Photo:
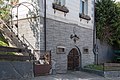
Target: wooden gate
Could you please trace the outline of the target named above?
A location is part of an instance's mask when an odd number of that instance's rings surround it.
[[[77,50],[77,49],[74,48],[69,52],[68,57],[68,70],[79,70],[80,58],[79,54]]]

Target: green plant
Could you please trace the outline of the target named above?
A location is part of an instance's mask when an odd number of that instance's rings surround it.
[[[103,65],[98,65],[90,64],[92,65],[88,65],[83,68],[85,68],[97,70],[103,70]]]
[[[0,46],[9,46],[8,42],[7,41],[4,36],[3,36],[1,32],[0,33]]]
[[[0,54],[12,55],[15,55],[15,52],[0,52]]]
[[[8,4],[9,2],[9,0],[0,0],[0,18],[6,20],[7,20],[11,17],[9,17],[10,7],[12,7]]]

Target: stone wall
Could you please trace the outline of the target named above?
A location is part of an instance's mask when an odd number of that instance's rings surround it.
[[[105,71],[104,73],[104,77],[120,77],[120,71]]]
[[[33,77],[34,77],[33,70],[33,63],[31,62],[25,62],[13,61],[9,62],[11,61],[1,61],[0,64],[0,80],[28,80]]]
[[[65,73],[67,70],[67,56],[72,48],[77,48],[74,46],[76,46],[80,49],[81,53],[81,60],[80,58],[81,65],[79,66],[83,66],[82,67],[89,64],[93,64],[94,60],[94,55],[92,51],[93,47],[93,31],[92,29],[84,28],[83,26],[79,26],[75,24],[66,23],[50,19],[47,18],[46,26],[47,28],[46,27],[47,32],[46,35],[47,43],[46,41],[47,45],[47,50],[51,50],[52,56],[52,60],[54,60],[56,64],[55,63],[55,68],[58,74],[59,73]],[[75,34],[80,38],[76,43],[76,45],[72,39],[70,39],[70,35],[73,34],[73,29],[75,26]],[[65,54],[57,54],[56,51],[57,46],[64,46],[66,50],[65,49]],[[44,50],[44,29],[43,27],[40,34],[41,36],[41,50]],[[88,53],[86,54],[83,53],[83,49],[85,48],[88,48]],[[41,17],[41,21],[43,25],[43,21]]]

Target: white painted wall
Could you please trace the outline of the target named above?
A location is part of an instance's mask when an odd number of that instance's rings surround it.
[[[28,3],[23,3],[25,4],[19,6],[18,8],[18,30],[19,34],[18,34],[20,39],[23,40],[21,36],[23,36],[24,34],[24,36],[27,40],[34,48],[35,49],[40,49],[37,47],[40,47],[40,45],[36,43],[40,40],[36,39],[38,38],[40,33],[40,30],[39,27],[40,29],[39,25],[40,27],[40,20],[38,16],[36,20],[39,21],[39,22],[36,23],[35,21],[32,21],[33,23],[30,24],[31,20],[30,22],[30,19],[28,19],[27,18],[26,14],[28,14],[30,8],[31,12],[32,11],[36,8],[38,7],[36,6],[35,5],[33,1],[37,1],[35,0],[19,0],[19,3],[17,4],[21,3],[26,2]],[[17,7],[15,7],[14,9],[13,7],[12,13],[14,18],[12,19],[14,20],[13,23],[14,24],[16,24],[17,22],[16,23],[17,18],[14,16],[17,15]],[[14,25],[13,29],[15,33],[16,32],[17,35],[17,29]],[[38,36],[36,36],[36,35],[38,31]],[[34,7],[31,5],[32,3],[34,6]],[[34,11],[34,13],[38,13],[36,12]],[[30,16],[29,16],[29,18],[32,18]],[[32,26],[33,24],[34,26],[35,27]],[[34,20],[33,18],[32,20]]]
[[[94,0],[88,0],[88,14],[91,18],[91,19],[87,24],[87,20],[83,19],[82,20],[81,22],[79,17],[80,5],[80,1],[78,0],[66,0],[66,6],[69,10],[69,13],[66,14],[66,16],[64,16],[64,12],[63,12],[56,10],[56,13],[54,13],[54,9],[52,7],[52,2],[53,4],[54,0],[47,0],[47,7],[46,5],[47,9],[47,18],[49,18],[61,21],[68,23],[71,23],[80,25],[82,27],[93,29],[94,19],[94,3],[93,5]],[[45,8],[43,6],[43,4],[42,0],[39,1],[41,1],[40,6],[42,6],[41,8]],[[44,9],[41,9],[42,12],[44,12]]]

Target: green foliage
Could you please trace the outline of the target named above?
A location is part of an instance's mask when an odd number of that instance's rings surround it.
[[[0,41],[0,46],[8,46],[8,44],[2,41]]]
[[[92,64],[84,67],[85,68],[96,70],[103,70],[103,65],[96,65]]]
[[[7,41],[4,36],[3,36],[1,32],[0,33],[0,46],[9,46]]]
[[[96,19],[96,23],[97,37],[98,38],[102,41],[106,41],[107,42],[111,45],[116,46],[117,44],[117,47],[120,47],[119,44],[120,46],[120,6],[117,5],[119,4],[117,4],[112,0],[97,0],[96,7],[95,6],[96,10],[96,14],[95,15]]]
[[[9,46],[8,42],[7,41],[4,37],[0,31],[0,46]],[[15,55],[15,52],[0,52],[0,54],[4,54],[11,55]]]
[[[10,18],[9,15],[10,9],[10,5],[8,4],[9,2],[9,0],[0,0],[0,18],[6,20],[8,20]]]
[[[0,54],[12,55],[15,55],[15,52],[0,52]]]

